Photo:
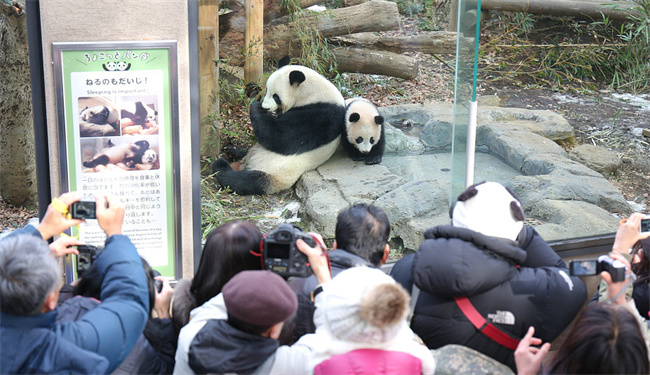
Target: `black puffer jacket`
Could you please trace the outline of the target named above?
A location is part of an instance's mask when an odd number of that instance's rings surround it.
[[[526,227],[522,233],[524,250],[514,242],[488,236],[466,229],[449,226],[440,226],[425,231],[425,240],[416,254],[406,256],[393,267],[391,275],[410,292],[414,281],[421,291],[415,309],[411,327],[423,340],[429,348],[434,349],[450,344],[459,344],[479,351],[515,369],[513,351],[500,345],[477,330],[454,302],[454,297],[467,297],[481,315],[498,328],[514,337],[522,338],[530,325],[535,327],[535,336],[548,343],[556,338],[577,314],[586,299],[586,286],[576,277],[571,277],[565,264],[531,227]]]

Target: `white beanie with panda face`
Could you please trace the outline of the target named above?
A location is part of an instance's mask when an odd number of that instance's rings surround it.
[[[515,242],[523,227],[525,217],[518,198],[502,185],[495,182],[483,182],[470,187],[459,195],[458,201],[454,205],[452,213],[452,223],[453,227],[465,228],[475,231],[487,236],[504,238]]]

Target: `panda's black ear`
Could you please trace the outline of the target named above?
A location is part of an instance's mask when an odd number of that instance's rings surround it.
[[[135,142],[135,144],[140,147],[140,151],[144,151],[148,149],[149,147],[149,142],[145,140],[142,140]]]
[[[289,55],[285,55],[283,58],[278,61],[277,67],[278,69],[283,67],[284,66],[289,65],[291,61],[291,57]]]
[[[360,116],[357,112],[353,113],[349,116],[349,122],[355,122],[359,121],[360,117]]]
[[[383,124],[384,120],[383,116],[379,115],[377,117],[376,115],[374,119],[376,124],[379,125]]]
[[[290,84],[292,87],[297,81],[298,85],[305,81],[306,79],[304,73],[298,70],[295,70],[291,72],[289,76]]]

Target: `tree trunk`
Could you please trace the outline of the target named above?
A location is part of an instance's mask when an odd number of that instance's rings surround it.
[[[417,51],[429,54],[455,54],[456,50],[456,45],[457,33],[445,31],[430,31],[417,35],[400,37],[380,36],[373,33],[360,33],[334,37],[330,41],[341,46],[347,46],[357,48],[368,48],[366,49],[389,51],[399,53],[409,51]]]
[[[411,57],[398,54],[392,52],[367,50],[363,49],[353,49],[342,47],[334,48],[333,52],[336,57],[339,72],[352,72],[368,74],[377,74],[396,77],[411,80],[417,77],[419,66],[416,59]]]
[[[220,149],[218,131],[220,125],[218,120],[219,106],[218,87],[219,71],[214,60],[218,58],[218,51],[219,47],[218,36],[219,21],[218,12],[219,0],[200,0],[198,4],[198,19],[199,79],[200,145],[200,155],[204,157],[212,157],[218,154]]]
[[[483,0],[481,4],[482,9],[516,12],[525,12],[533,14],[538,14],[562,16],[584,17],[599,20],[604,15],[611,19],[624,20],[628,18],[630,14],[639,14],[634,11],[633,3],[629,1],[612,1],[604,0],[593,2],[595,1],[547,0],[533,0],[523,1],[501,0]],[[611,5],[616,5],[621,10],[613,10]],[[469,3],[469,6],[476,6],[476,1]]]
[[[284,1],[272,0],[264,0],[264,21],[265,23],[289,14],[289,10],[287,8],[284,4]],[[327,0],[297,0],[296,2],[299,7],[303,9],[310,7],[314,5],[318,5],[323,3]]]
[[[0,141],[0,195],[6,202],[16,205],[35,205],[38,199],[36,176],[34,133],[32,111],[31,87],[29,65],[26,18],[24,12],[25,0],[15,2],[19,7],[4,2],[0,3],[0,75],[2,82],[0,86]]]
[[[308,15],[308,19],[311,27],[319,31],[321,35],[327,38],[340,35],[363,32],[393,30],[399,28],[399,15],[396,3],[384,1],[370,1],[357,6],[336,9]],[[264,34],[264,58],[280,59],[286,55],[296,56],[300,54],[299,46],[295,41],[296,36],[294,26],[288,23],[289,17],[278,20],[271,25],[265,27]],[[232,29],[222,38],[220,53],[221,58],[229,58],[232,65],[242,66],[244,62],[240,52],[243,46],[243,34]]]

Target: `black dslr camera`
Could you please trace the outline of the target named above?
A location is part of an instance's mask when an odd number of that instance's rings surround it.
[[[300,239],[304,240],[308,245],[312,247],[316,246],[316,240],[311,236],[296,226],[289,224],[280,224],[273,230],[266,235],[262,241],[262,257],[265,268],[284,277],[296,276],[301,277],[306,277],[311,275],[312,271],[308,263],[307,256],[298,250],[296,246],[296,241]]]
[[[596,260],[575,260],[570,262],[570,271],[571,275],[580,276],[597,275],[606,270],[612,277],[612,281],[617,282],[625,280],[625,265],[621,261],[613,259],[607,255],[602,255]]]
[[[77,249],[79,253],[77,257],[77,276],[80,277],[87,271],[94,262],[96,258],[99,254],[101,250],[95,246],[91,245],[76,245]]]

